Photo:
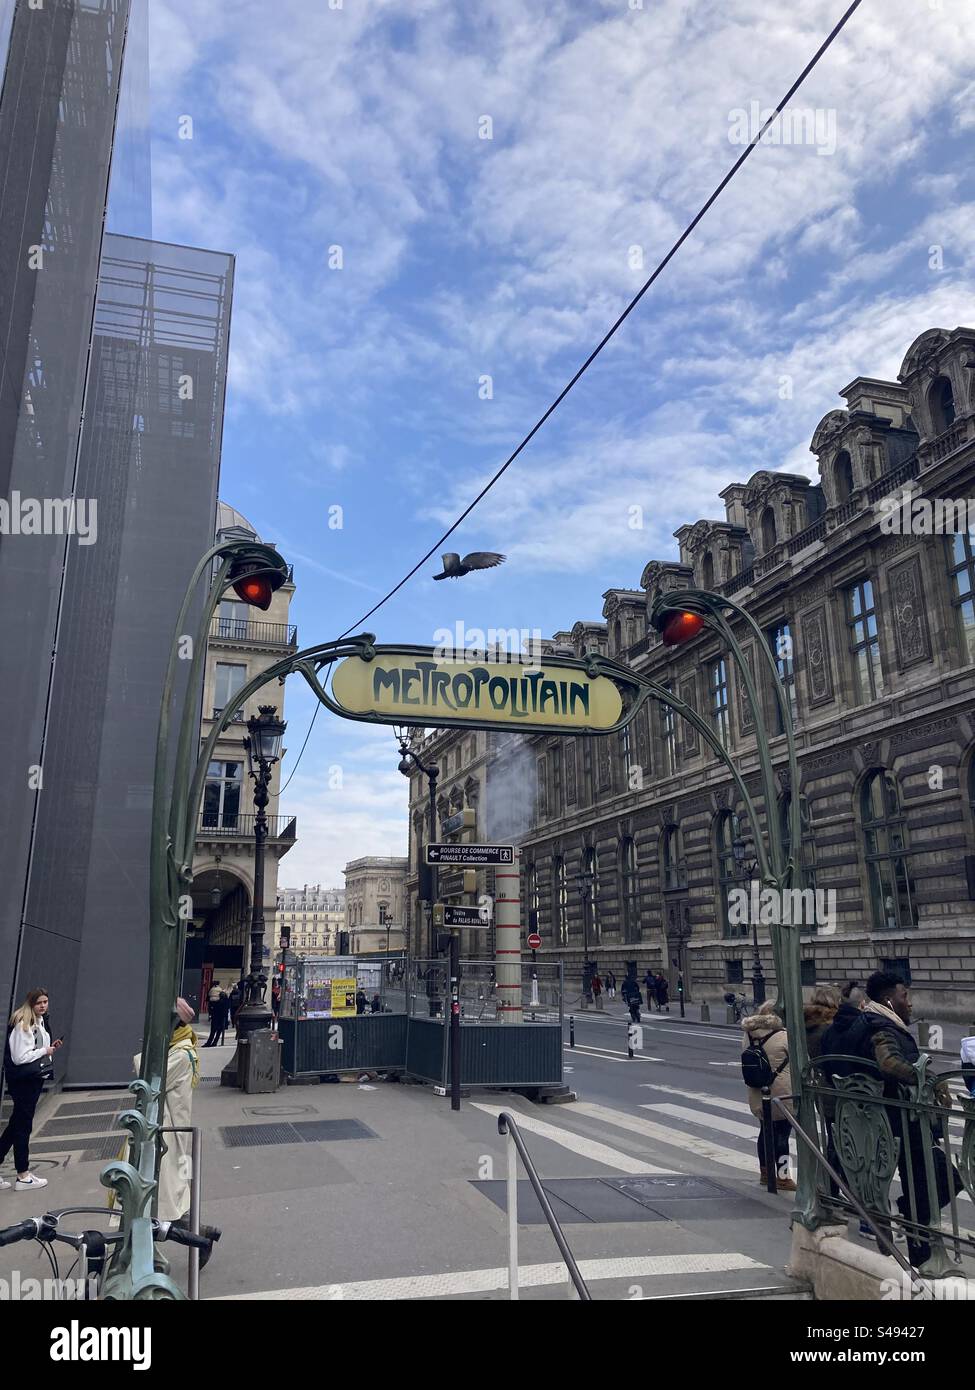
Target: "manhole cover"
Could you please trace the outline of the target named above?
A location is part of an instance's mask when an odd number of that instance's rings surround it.
[[[563,1224],[585,1223],[649,1222],[663,1220],[662,1216],[623,1194],[617,1189],[598,1178],[543,1180],[542,1184],[556,1218]],[[531,1185],[527,1180],[518,1180],[518,1224],[540,1225],[546,1221]],[[502,1180],[480,1180],[471,1183],[499,1208],[506,1209],[506,1182]]]
[[[264,1106],[260,1107],[244,1107],[243,1114],[259,1116],[282,1115],[293,1115],[312,1114],[316,1113],[314,1107],[308,1106]]]
[[[728,1198],[729,1192],[707,1179],[692,1176],[668,1175],[669,1176],[616,1179],[604,1179],[603,1181],[639,1202],[647,1201],[654,1203],[670,1199],[695,1198]]]

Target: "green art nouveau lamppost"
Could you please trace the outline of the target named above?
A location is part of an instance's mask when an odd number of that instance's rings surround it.
[[[176,1300],[185,1296],[169,1274],[154,1244],[152,1218],[157,1200],[169,1041],[176,1022],[175,1001],[178,997],[187,927],[193,916],[192,861],[207,769],[217,743],[232,720],[234,712],[268,683],[299,670],[322,699],[318,669],[340,656],[369,654],[374,640],[371,633],[323,644],[291,655],[266,669],[237,692],[237,700],[222,709],[201,748],[196,693],[201,689],[210,623],[221,599],[231,590],[239,600],[266,611],[276,590],[289,579],[289,568],[275,548],[252,541],[234,540],[214,545],[199,561],[187,587],[172,640],[162,694],[157,735],[150,848],[149,973],[140,1076],[131,1086],[137,1104],[120,1116],[120,1126],[130,1133],[129,1159],[110,1162],[100,1173],[101,1184],[116,1190],[123,1238],[102,1286],[105,1299]],[[181,722],[174,738],[171,715],[177,694],[184,696]],[[198,587],[206,576],[210,581],[206,597],[200,606]],[[252,948],[251,975],[261,977],[260,958],[255,971]],[[265,746],[261,732],[261,753],[273,752],[273,741]]]
[[[258,715],[247,720],[248,735],[244,742],[249,764],[249,773],[254,782],[255,826],[254,889],[252,908],[249,973],[246,980],[248,999],[236,1018],[238,1038],[257,1030],[271,1027],[272,1012],[266,998],[267,979],[263,967],[263,952],[265,929],[264,906],[264,880],[265,850],[268,831],[267,809],[274,766],[279,761],[286,724],[277,717],[276,705],[260,705]]]
[[[763,887],[773,889],[779,908],[769,926],[778,995],[777,1009],[786,1024],[792,1077],[801,1079],[808,1060],[803,1015],[800,973],[800,934],[798,924],[783,924],[781,908],[783,891],[801,886],[801,872],[796,858],[801,842],[799,775],[790,705],[772,652],[757,621],[734,600],[709,591],[686,589],[656,595],[649,618],[667,646],[678,647],[709,631],[717,635],[734,662],[747,697],[754,722],[764,807],[764,840],[751,798],[745,800],[753,831],[758,871]],[[777,794],[763,705],[755,678],[728,617],[745,626],[755,638],[755,649],[773,691],[785,736],[792,794],[789,809],[789,852],[787,856],[777,810]],[[812,1227],[820,1221],[815,1188],[815,1166],[805,1145],[799,1145],[795,1217],[803,1224]],[[813,1095],[800,1084],[799,1122],[810,1138],[816,1136]],[[735,770],[727,753],[723,761]],[[743,785],[739,774],[736,778],[740,791]]]

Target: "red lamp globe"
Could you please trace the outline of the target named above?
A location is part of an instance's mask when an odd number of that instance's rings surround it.
[[[269,578],[264,575],[248,575],[235,582],[232,587],[241,600],[251,605],[256,606],[265,611],[270,607],[273,591]]]
[[[661,633],[664,646],[675,646],[683,644],[696,636],[703,630],[705,623],[704,618],[695,613],[684,611],[671,613],[664,621]]]

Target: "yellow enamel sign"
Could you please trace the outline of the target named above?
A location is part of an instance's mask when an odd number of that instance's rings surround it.
[[[556,665],[529,667],[514,663],[440,661],[422,654],[379,653],[369,662],[355,655],[344,660],[333,673],[331,693],[336,703],[351,714],[377,714],[414,721],[424,717],[432,727],[449,720],[518,728],[610,729],[621,719],[622,699],[616,684],[606,676],[589,677],[584,670]]]

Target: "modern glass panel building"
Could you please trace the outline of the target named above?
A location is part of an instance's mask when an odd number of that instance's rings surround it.
[[[9,775],[0,804],[0,1008],[36,984],[49,990],[56,1026],[70,1041],[58,1059],[59,1075],[71,1085],[126,1081],[141,1038],[148,948],[148,851],[155,731],[163,671],[182,594],[196,560],[213,541],[233,276],[230,255],[157,243],[143,235],[151,230],[145,0],[47,0],[40,10],[18,0],[11,16],[0,111],[0,497],[8,499],[11,520],[24,499],[74,504],[89,534],[0,534],[0,676],[7,699],[0,731],[0,757]]]

